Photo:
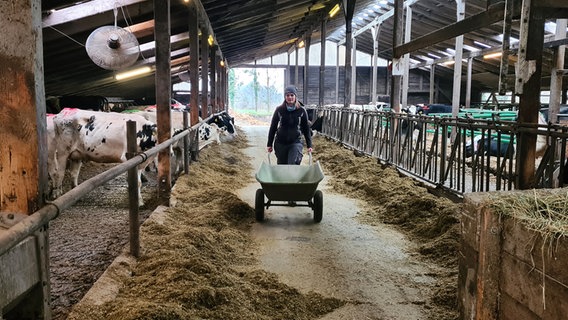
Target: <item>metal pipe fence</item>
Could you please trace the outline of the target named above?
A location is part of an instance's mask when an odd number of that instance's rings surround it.
[[[522,155],[516,152],[518,135],[522,133],[537,134],[537,158],[535,162],[535,188],[553,188],[565,186],[566,147],[568,135],[568,127],[553,124],[538,125],[515,122],[515,112],[495,114],[488,118],[412,115],[413,114],[376,111],[365,111],[333,106],[315,107],[318,114],[323,117],[322,134],[370,156],[377,158],[380,162],[394,165],[400,170],[423,181],[461,196],[465,193],[505,190],[513,190],[517,184],[519,166]]]
[[[197,139],[196,135],[198,128],[202,123],[201,122],[178,133],[171,138],[140,154],[133,155],[125,162],[118,164],[110,169],[82,182],[81,184],[54,200],[49,202],[37,211],[12,226],[9,229],[0,231],[0,256],[4,254],[27,237],[44,226],[51,220],[56,218],[61,212],[75,204],[90,192],[117,177],[145,162],[150,158],[156,156],[159,152],[168,148],[180,140],[184,138],[184,146],[188,146],[184,150],[183,154],[184,158],[184,163],[188,162],[189,152],[194,152],[197,148]],[[129,182],[128,189],[134,189],[138,188],[138,184],[137,179]],[[129,209],[137,211],[138,201],[129,199],[130,205],[137,207]],[[139,227],[138,220],[129,222],[131,225]],[[128,196],[137,195],[137,192],[130,192]],[[130,241],[138,242],[138,239],[131,238]],[[185,174],[188,174],[188,169],[185,164]],[[1,213],[7,215],[10,213]],[[187,123],[186,119],[183,123]]]

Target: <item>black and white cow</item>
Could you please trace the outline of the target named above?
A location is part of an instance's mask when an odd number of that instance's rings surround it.
[[[211,118],[207,120],[207,124],[211,125],[212,124],[216,124],[217,126],[223,133],[220,137],[221,141],[226,141],[234,139],[237,135],[237,131],[235,125],[235,118],[230,116],[228,112],[224,111],[217,114]]]
[[[142,152],[156,146],[156,125],[140,115],[120,113],[83,110],[72,108],[66,108],[56,115],[48,118],[48,137],[52,137],[48,147],[48,153],[52,158],[48,160],[48,170],[51,181],[51,197],[56,198],[62,194],[62,188],[67,162],[69,162],[69,169],[72,180],[73,186],[77,186],[79,172],[83,161],[90,161],[102,163],[118,163],[125,162],[127,149],[126,137],[127,131],[126,127],[129,120],[136,122],[137,146],[137,152]],[[139,205],[143,205],[143,200],[140,194],[141,181],[140,177],[141,171],[152,159],[150,158],[138,167]]]
[[[324,119],[323,112],[319,113],[317,109],[315,109],[309,108],[311,109],[307,109],[308,117],[309,122],[312,135],[312,137],[316,136],[318,132],[322,132],[323,122]]]
[[[418,111],[418,107],[411,105],[401,109],[401,113],[406,114],[407,118],[401,119],[400,124],[401,135],[403,138],[407,136],[412,136],[413,140],[417,140],[420,132],[425,124],[420,121],[412,118],[415,115],[422,115]]]

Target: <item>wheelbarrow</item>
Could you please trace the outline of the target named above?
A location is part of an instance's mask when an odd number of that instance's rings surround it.
[[[323,193],[317,189],[318,183],[325,177],[318,160],[314,165],[312,162],[312,156],[309,152],[309,165],[274,165],[270,163],[270,154],[268,154],[268,162],[263,162],[260,167],[255,176],[257,181],[261,184],[262,189],[257,189],[255,199],[255,214],[256,220],[260,222],[264,220],[264,210],[272,206],[303,206],[312,208],[313,212],[313,220],[317,223],[321,222],[323,215]],[[265,197],[269,200],[265,203]]]

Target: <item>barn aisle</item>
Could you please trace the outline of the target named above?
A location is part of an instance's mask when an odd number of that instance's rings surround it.
[[[321,137],[316,137],[314,159],[325,159],[329,166],[322,162],[327,177],[317,186],[323,191],[323,220],[318,225],[314,223],[311,209],[306,207],[272,207],[266,210],[265,221],[261,223],[254,221],[254,196],[260,185],[254,178],[255,169],[268,157],[265,148],[267,129],[266,124],[236,120],[242,135],[236,139],[206,148],[200,155],[200,160],[192,164],[192,174],[179,178],[173,191],[173,206],[154,211],[141,227],[143,258],[138,260],[129,258],[126,251],[107,269],[96,253],[112,253],[106,238],[121,232],[111,226],[125,225],[126,215],[122,214],[124,198],[119,197],[114,185],[102,188],[97,200],[90,198],[84,201],[81,214],[63,213],[69,218],[76,217],[70,225],[54,224],[52,238],[60,243],[52,248],[56,261],[61,289],[69,289],[54,297],[54,306],[59,305],[58,319],[63,319],[72,305],[68,319],[162,319],[166,313],[177,319],[187,319],[197,316],[203,319],[253,319],[265,316],[276,319],[426,319],[447,320],[456,318],[454,311],[438,310],[440,303],[451,307],[455,298],[455,274],[422,256],[425,242],[381,222],[384,216],[371,223],[361,222],[364,215],[389,209],[389,201],[401,202],[392,192],[403,195],[402,202],[422,211],[419,215],[406,207],[391,210],[397,216],[414,215],[421,219],[432,219],[433,214],[426,211],[437,207],[435,200],[425,194],[422,199],[406,189],[405,183],[418,192],[424,192],[412,183],[388,172],[375,173],[376,162],[362,159],[353,160],[343,156],[353,155]],[[386,176],[392,177],[383,193],[372,192],[372,200],[381,199],[381,209],[354,197],[358,190],[336,189],[344,174],[333,177],[330,172],[338,172],[336,167],[349,167],[348,177],[358,177],[355,169],[365,168],[364,179],[385,181]],[[80,267],[87,262],[98,262],[98,274],[79,278]],[[442,248],[429,246],[430,251],[452,253],[447,242],[441,242]],[[92,245],[82,248],[73,243],[81,240]],[[81,302],[70,301],[70,289]],[[120,240],[113,245],[124,249],[125,240]],[[101,208],[108,205],[108,215],[100,215]],[[408,195],[429,206],[414,204]],[[79,230],[77,225],[83,226],[88,232]],[[102,237],[102,230],[112,232]],[[388,201],[380,196],[388,195]],[[85,294],[95,280],[94,286]]]
[[[317,186],[323,193],[323,221],[317,225],[313,221],[312,210],[308,207],[271,207],[265,211],[265,221],[253,225],[252,236],[260,244],[259,259],[265,270],[276,273],[283,282],[305,293],[312,291],[328,296],[352,302],[322,318],[324,319],[427,319],[423,306],[429,303],[425,300],[430,295],[429,288],[434,281],[430,275],[435,272],[427,265],[409,253],[414,245],[400,233],[385,225],[374,227],[360,223],[356,218],[363,203],[334,192],[327,184],[333,177],[326,173],[326,178]],[[249,139],[250,147],[243,151],[251,158],[253,168],[258,168],[268,157],[265,149],[268,126],[242,126]],[[255,181],[237,193],[246,202],[253,208],[256,189],[261,185]],[[317,159],[318,145],[315,139],[314,146],[314,159]],[[303,160],[303,164],[308,162],[307,154]]]

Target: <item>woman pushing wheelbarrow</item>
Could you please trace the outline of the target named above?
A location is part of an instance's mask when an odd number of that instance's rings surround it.
[[[269,163],[263,163],[256,175],[256,179],[260,182],[263,189],[257,189],[255,204],[256,219],[261,222],[264,218],[264,207],[268,208],[270,205],[281,206],[294,206],[298,205],[296,201],[307,201],[307,205],[300,204],[300,206],[308,206],[314,210],[314,222],[320,222],[322,218],[323,204],[323,196],[321,191],[317,190],[317,184],[325,177],[318,162],[312,165],[312,141],[307,112],[298,101],[296,95],[298,90],[293,86],[288,86],[285,91],[285,100],[282,105],[278,106],[274,113],[269,131],[267,147]],[[310,158],[309,166],[301,166],[303,146],[301,139],[303,133]],[[270,154],[273,150],[273,143],[278,165],[270,165]],[[271,201],[286,201],[288,204],[276,203]],[[268,202],[264,202],[266,196]]]

